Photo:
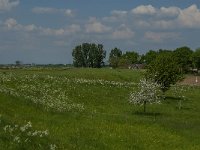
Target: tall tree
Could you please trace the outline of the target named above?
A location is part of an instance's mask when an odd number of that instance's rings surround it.
[[[194,67],[198,69],[199,71],[200,69],[200,48],[196,49],[196,50],[193,54],[192,56],[194,65]]]
[[[188,68],[192,66],[192,56],[193,52],[190,48],[185,46],[186,47],[181,47],[176,49],[175,51],[174,49],[174,54],[176,58],[179,65],[181,71],[186,72],[188,71]]]
[[[82,47],[83,46],[80,45],[76,46],[73,50],[72,54],[73,58],[73,63],[75,67],[83,67],[84,65],[84,58],[82,52]]]
[[[120,49],[116,48],[115,48],[111,50],[109,57],[109,63],[111,67],[116,68],[118,67],[120,59],[122,55],[122,51]]]
[[[103,64],[104,66],[104,59],[106,56],[106,52],[103,48],[103,45],[101,44],[95,45],[97,44],[91,43],[84,43],[81,45],[79,45],[74,48],[72,53],[74,66],[77,67],[87,67],[98,68],[102,67]]]
[[[143,57],[143,61],[148,65],[154,60],[155,60],[158,54],[158,52],[151,50],[149,50]]]
[[[172,84],[174,84],[179,80],[181,79],[181,73],[179,70],[179,68],[178,63],[177,63],[175,58],[172,53],[160,53],[153,62],[149,65],[146,73],[146,77],[151,79],[157,83],[161,85],[161,89],[163,92],[164,93],[170,88]]]
[[[139,54],[138,53],[133,51],[131,52],[127,51],[126,53],[122,55],[122,58],[124,58],[128,60],[131,64],[137,63],[138,62]]]

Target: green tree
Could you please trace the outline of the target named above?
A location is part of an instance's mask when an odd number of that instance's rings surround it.
[[[193,52],[190,48],[185,46],[186,47],[181,47],[176,49],[175,51],[174,49],[174,54],[176,58],[179,65],[180,70],[183,72],[187,72],[190,66],[191,68],[192,64],[192,56]]]
[[[131,52],[127,51],[126,53],[122,55],[119,61],[119,64],[117,64],[121,67],[126,67],[130,66],[130,65],[138,62],[139,54],[133,51]]]
[[[193,54],[192,56],[195,69],[196,67],[198,71],[199,69],[200,71],[200,48],[196,49],[196,50]]]
[[[116,68],[119,66],[119,62],[122,55],[122,51],[120,50],[121,49],[115,48],[111,50],[109,57],[109,63],[111,67]]]
[[[142,58],[144,62],[148,65],[153,61],[155,60],[158,54],[158,52],[151,50],[149,50]]]
[[[127,51],[126,53],[122,55],[122,58],[127,59],[129,63],[130,62],[132,64],[137,63],[138,62],[139,54],[138,53],[133,51],[131,52]]]
[[[21,66],[22,64],[22,62],[18,60],[16,61],[15,62],[16,66]]]
[[[174,84],[181,79],[181,73],[179,70],[179,68],[178,63],[177,63],[175,58],[172,53],[160,53],[153,62],[149,65],[147,69],[146,76],[148,78],[150,78],[157,83],[161,85],[161,89],[163,92],[163,94],[169,89],[172,84]]]
[[[104,59],[106,56],[106,52],[103,48],[103,45],[101,44],[95,45],[97,44],[91,43],[84,43],[81,45],[79,45],[74,48],[72,52],[73,59],[73,63],[75,67],[86,67],[99,68],[103,66],[104,64]]]
[[[84,65],[84,58],[82,52],[82,47],[83,46],[80,45],[76,46],[73,50],[72,54],[73,58],[73,63],[75,67],[83,67]]]

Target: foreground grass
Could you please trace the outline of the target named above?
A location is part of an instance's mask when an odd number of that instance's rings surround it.
[[[149,149],[155,150],[156,149],[178,149],[193,150],[200,149],[200,144],[199,140],[200,136],[200,120],[199,116],[200,110],[200,103],[199,99],[200,95],[200,88],[192,88],[186,94],[188,98],[183,104],[183,109],[179,110],[177,108],[177,99],[171,96],[171,91],[167,92],[167,100],[160,105],[147,106],[148,114],[139,113],[142,111],[142,107],[131,106],[128,102],[129,93],[133,90],[133,87],[116,87],[105,85],[74,84],[72,88],[68,88],[68,85],[62,85],[62,88],[66,90],[70,99],[77,103],[84,103],[85,110],[81,112],[74,111],[66,112],[45,111],[42,106],[33,104],[22,97],[15,97],[11,95],[3,93],[0,93],[0,114],[2,115],[0,125],[0,147],[3,149],[11,149],[15,146],[10,147],[11,141],[4,132],[3,127],[7,124],[23,124],[29,121],[31,121],[34,128],[38,130],[44,130],[48,129],[50,134],[40,143],[46,143],[47,145],[54,144],[58,145],[58,149],[78,149],[82,150],[97,149],[106,149],[121,150],[134,149],[138,150]],[[12,72],[20,76],[26,74],[38,74],[41,76],[51,75],[53,76],[66,77],[70,79],[78,78],[91,79],[101,79],[110,81],[129,82],[135,82],[137,83],[142,76],[142,72],[127,70],[93,69],[69,69],[67,70],[18,70],[2,71],[0,72],[8,73]],[[36,145],[38,141],[34,141],[24,149],[45,149]],[[17,147],[16,145],[15,149],[22,149],[22,147]]]

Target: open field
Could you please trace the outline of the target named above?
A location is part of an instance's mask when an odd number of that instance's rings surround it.
[[[168,91],[166,100],[158,105],[147,105],[147,114],[140,113],[143,109],[142,107],[130,105],[128,101],[130,92],[134,90],[138,82],[143,77],[143,72],[137,70],[87,69],[68,69],[64,70],[58,69],[43,69],[27,70],[20,69],[16,70],[0,70],[0,149],[27,149],[31,150],[40,149],[69,149],[92,150],[96,149],[121,150],[157,150],[196,150],[200,149],[200,91],[200,87],[196,86],[187,86],[186,99],[183,103],[183,107],[180,111],[177,107],[178,103],[178,98],[173,96],[172,91]]]

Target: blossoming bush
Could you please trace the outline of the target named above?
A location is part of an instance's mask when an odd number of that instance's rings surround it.
[[[150,81],[152,80],[141,79],[138,85],[138,90],[134,91],[130,94],[129,102],[132,104],[137,105],[143,105],[144,107],[144,112],[146,112],[146,105],[147,103],[151,104],[156,103],[160,103],[161,98],[160,97],[160,85],[157,84],[157,83]]]

